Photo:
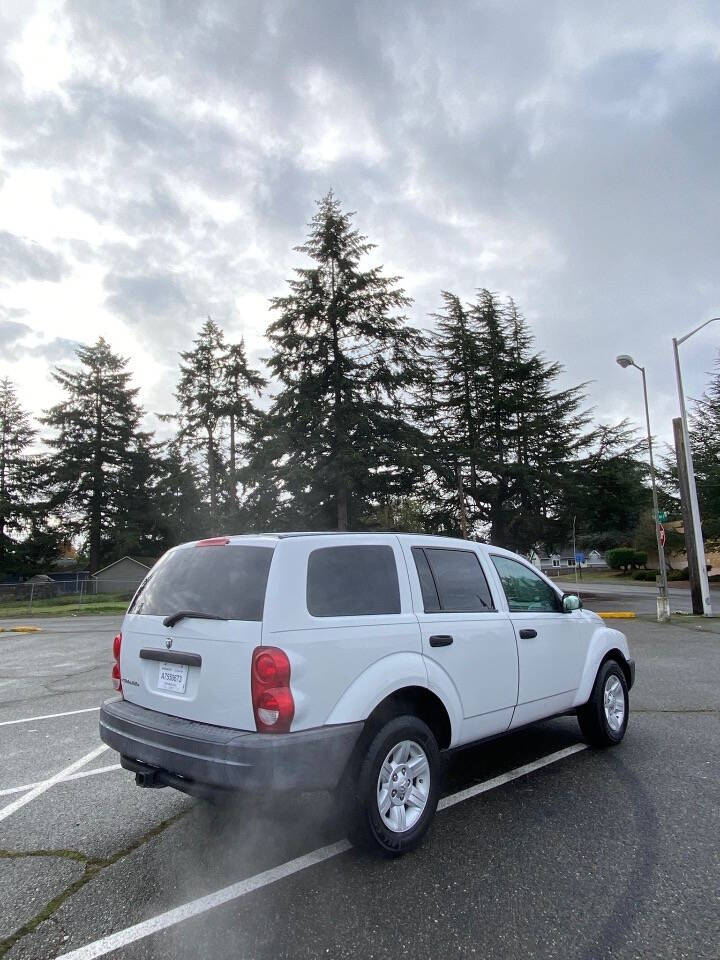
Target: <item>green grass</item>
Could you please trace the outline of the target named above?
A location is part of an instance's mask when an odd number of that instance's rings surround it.
[[[32,602],[32,610],[28,599],[0,601],[0,618],[8,618],[44,616],[66,616],[100,614],[124,613],[129,603],[129,596],[120,594],[103,594],[96,596],[83,596],[71,595],[45,599],[37,599]]]

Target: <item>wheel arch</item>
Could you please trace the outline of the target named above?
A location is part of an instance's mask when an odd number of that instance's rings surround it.
[[[592,638],[575,701],[573,706],[577,707],[586,703],[590,698],[597,674],[603,663],[610,659],[616,660],[622,669],[629,687],[631,683],[631,672],[627,661],[630,655],[626,637],[619,631],[602,626],[595,631]]]
[[[611,660],[616,661],[623,671],[628,689],[632,686],[632,680],[631,671],[625,655],[620,649],[614,648],[606,653],[598,666],[598,672],[606,661]]]
[[[425,686],[406,686],[398,689],[383,699],[370,714],[366,721],[369,731],[376,730],[394,717],[407,713],[414,715],[425,722],[432,731],[441,750],[449,747],[452,740],[452,726],[450,716],[444,703],[438,695]]]

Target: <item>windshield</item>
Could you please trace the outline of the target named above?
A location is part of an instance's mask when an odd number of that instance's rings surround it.
[[[273,548],[247,545],[228,545],[224,546],[183,548],[167,554],[150,573],[133,600],[128,613],[166,617],[181,611],[191,611],[231,620],[261,621]]]

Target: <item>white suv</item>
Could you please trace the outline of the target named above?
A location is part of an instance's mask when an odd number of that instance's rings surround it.
[[[499,548],[462,540],[406,534],[298,534],[216,537],[173,548],[156,564],[134,597],[114,644],[113,680],[120,696],[104,702],[99,733],[143,787],[168,786],[202,797],[224,790],[339,790],[349,805],[351,836],[395,856],[416,844],[430,824],[441,790],[442,752],[560,714],[576,713],[585,737],[598,747],[616,744],[625,736],[634,668],[625,636],[582,607],[576,595],[564,595],[526,560]]]

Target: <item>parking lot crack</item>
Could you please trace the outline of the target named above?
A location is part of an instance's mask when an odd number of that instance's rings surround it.
[[[36,857],[43,857],[64,858],[76,861],[82,863],[86,863],[90,862],[90,858],[85,854],[80,851],[68,849],[50,849],[13,851],[0,849],[0,859],[18,859]]]
[[[22,939],[32,933],[46,920],[54,919],[54,914],[81,889],[100,872],[116,863],[159,835],[186,815],[193,807],[188,808],[161,822],[120,850],[108,857],[100,858],[93,858],[79,851],[66,849],[18,851],[0,850],[0,859],[19,859],[31,857],[58,857],[73,860],[84,865],[83,873],[46,904],[39,912],[17,930],[0,941],[0,960]]]

